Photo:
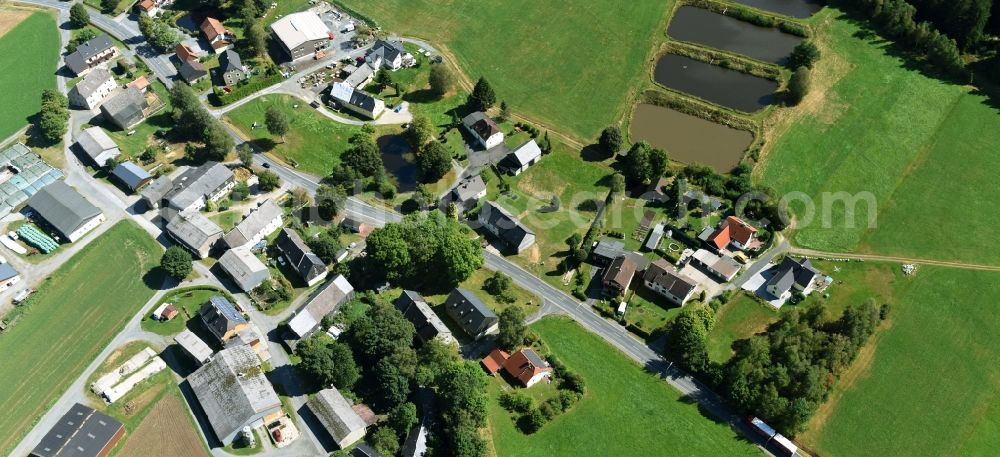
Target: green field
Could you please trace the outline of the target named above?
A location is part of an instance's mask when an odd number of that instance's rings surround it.
[[[793,205],[800,220],[793,239],[799,245],[823,250],[872,252],[904,256],[998,264],[997,258],[981,255],[995,249],[992,231],[975,229],[1000,225],[1000,215],[987,189],[995,187],[995,177],[1000,171],[1000,156],[994,153],[1000,137],[1000,113],[984,97],[970,93],[969,89],[926,77],[888,49],[891,45],[876,37],[866,37],[857,24],[840,17],[838,10],[826,10],[816,20],[825,24],[819,35],[831,47],[816,74],[845,73],[826,94],[822,105],[799,120],[774,143],[761,174],[762,181],[782,194],[800,190],[815,200],[816,217],[811,224],[802,225],[806,212],[801,205]],[[877,227],[869,230],[867,205],[859,204],[853,218],[846,214],[843,202],[832,205],[831,218],[823,218],[823,192],[843,192],[854,194],[868,191],[877,201]]]
[[[685,400],[663,380],[645,372],[637,365],[596,336],[569,320],[546,318],[532,326],[552,352],[571,369],[580,374],[586,382],[587,394],[576,406],[547,424],[537,433],[527,436],[517,430],[508,413],[491,398],[489,417],[496,455],[506,457],[567,455],[614,455],[629,456],[652,455],[760,455],[754,447],[737,436],[724,424],[717,423],[701,415],[697,406]]]
[[[506,100],[513,110],[545,124],[585,139],[595,138],[599,130],[620,118],[627,108],[626,99],[632,90],[648,79],[648,60],[654,43],[662,40],[669,1],[642,0],[627,2],[596,0],[585,2],[514,0],[499,2],[432,0],[388,0],[376,2],[361,0],[338,0],[350,7],[378,21],[383,28],[402,35],[420,37],[446,46],[455,56],[466,74],[473,80],[484,75],[496,89],[498,100]]]
[[[861,370],[836,390],[843,393],[827,417],[821,430],[810,430],[805,438],[807,444],[823,455],[887,455],[891,456],[934,455],[994,456],[1000,444],[1000,370],[1000,316],[994,307],[1000,296],[1000,274],[962,270],[922,267],[914,278],[900,280],[889,321],[890,327],[879,334],[873,357],[860,356]]]
[[[6,412],[0,420],[0,428],[5,431],[0,438],[0,453],[7,454],[21,437],[122,328],[151,296],[162,281],[162,275],[149,271],[158,264],[162,250],[155,240],[133,222],[127,221],[116,225],[83,249],[44,281],[15,325],[0,336],[0,352],[3,356],[3,368],[0,373],[0,407]]]
[[[320,176],[329,175],[338,163],[340,154],[347,148],[349,137],[361,129],[358,127],[341,124],[319,114],[305,102],[287,95],[268,95],[254,100],[226,114],[225,119],[240,131],[245,138],[249,138],[257,149],[271,154],[295,166],[298,170]],[[274,106],[286,114],[289,120],[290,130],[283,143],[280,137],[272,136],[264,125],[264,114],[269,106]],[[250,128],[255,121],[259,126],[255,129]]]
[[[54,89],[56,85],[55,73],[59,58],[60,44],[56,21],[52,15],[42,12],[35,12],[0,38],[0,68],[6,69],[0,73],[0,94],[4,94],[3,109],[0,109],[0,142],[28,124],[28,118],[38,112],[41,104],[41,94],[44,89]]]

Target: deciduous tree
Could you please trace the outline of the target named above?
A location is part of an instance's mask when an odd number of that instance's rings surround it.
[[[178,280],[183,280],[192,270],[192,264],[193,260],[191,254],[183,248],[175,245],[168,248],[161,258],[160,266],[170,276]]]
[[[517,350],[524,344],[528,330],[524,322],[526,318],[524,311],[520,306],[514,305],[506,308],[500,313],[499,320],[499,331],[497,339],[498,346],[508,351],[513,351]]]
[[[69,20],[71,25],[76,28],[81,28],[90,24],[90,17],[89,12],[84,5],[82,1],[74,4],[70,9]]]

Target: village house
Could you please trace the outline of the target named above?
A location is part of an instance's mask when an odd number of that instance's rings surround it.
[[[145,119],[144,109],[148,108],[148,104],[142,92],[135,87],[125,89],[102,104],[100,108],[102,113],[106,119],[123,130],[127,130],[141,122]]]
[[[140,196],[149,209],[158,209],[165,196],[173,189],[173,182],[167,175],[163,175],[153,181],[140,192]]]
[[[373,81],[378,70],[378,64],[374,62],[366,62],[358,66],[350,65],[346,66],[344,71],[348,73],[348,77],[344,79],[343,83],[355,88],[361,88]]]
[[[346,216],[340,221],[339,225],[352,233],[360,234],[361,236],[366,237],[374,230],[373,226],[353,217]]]
[[[77,241],[106,220],[104,213],[88,201],[84,197],[63,181],[57,181],[44,187],[27,200],[27,204],[41,220],[64,240],[71,242]]]
[[[333,42],[334,35],[316,12],[305,11],[288,15],[272,23],[270,27],[274,36],[293,61],[314,55],[318,52],[328,48]]]
[[[340,449],[344,449],[363,439],[366,432],[367,424],[354,410],[351,403],[335,388],[331,387],[318,392],[307,402],[307,406]]]
[[[455,339],[446,325],[418,292],[408,290],[404,290],[395,302],[396,308],[414,325],[417,336],[424,343],[436,338],[447,344],[455,343]]]
[[[339,275],[325,284],[295,312],[293,316],[288,322],[288,326],[297,339],[302,339],[313,333],[320,325],[324,317],[338,310],[342,304],[352,299],[354,295],[354,287],[343,275]]]
[[[178,43],[175,48],[175,54],[177,58],[180,62],[185,62],[193,60],[199,60],[200,57],[194,49],[184,43]]]
[[[126,88],[134,88],[138,89],[141,93],[146,93],[151,83],[147,77],[143,75],[126,84]]]
[[[610,265],[606,268],[602,278],[602,284],[605,294],[612,297],[620,297],[625,295],[631,286],[631,282],[638,270],[638,266],[631,255],[621,255],[613,260]]]
[[[724,220],[719,228],[709,236],[708,242],[713,248],[721,250],[731,246],[736,249],[741,250],[753,250],[758,248],[762,244],[756,239],[757,229],[751,226],[736,216],[729,216]]]
[[[183,62],[178,71],[181,77],[189,84],[193,84],[202,78],[208,75],[208,71],[200,61],[196,60],[189,60]]]
[[[487,195],[487,187],[485,182],[479,174],[464,178],[453,188],[450,194],[451,199],[462,211],[470,209],[478,205],[479,201]]]
[[[217,439],[226,445],[231,444],[245,426],[255,427],[276,420],[283,415],[282,404],[271,383],[267,380],[258,357],[250,347],[241,345],[222,350],[204,365],[189,376],[187,380]]]
[[[8,263],[0,264],[0,292],[4,291],[8,289],[19,282],[21,278],[18,272]]]
[[[807,295],[811,292],[814,287],[814,281],[821,275],[812,265],[809,259],[802,258],[799,262],[789,256],[785,256],[780,264],[773,268],[774,274],[765,284],[765,289],[768,293],[777,298],[784,298],[795,292]]]
[[[530,139],[518,147],[498,163],[497,167],[512,175],[516,176],[527,170],[528,167],[538,162],[541,158],[542,152],[538,145],[534,139]]]
[[[171,238],[190,251],[196,258],[203,259],[209,257],[214,245],[222,236],[222,229],[200,212],[192,211],[185,211],[176,214],[167,224],[166,231]]]
[[[703,267],[713,278],[720,282],[727,282],[733,279],[741,271],[741,266],[737,261],[730,257],[723,255],[718,255],[704,249],[698,249],[691,257],[689,261],[695,265]]]
[[[234,86],[238,83],[248,78],[248,73],[238,53],[230,49],[226,49],[219,58],[219,67],[218,71],[221,78],[227,86]]]
[[[222,23],[216,19],[207,16],[200,25],[200,29],[216,54],[224,52],[236,39],[235,35],[224,27]]]
[[[251,252],[248,246],[234,248],[227,250],[219,259],[219,265],[234,281],[241,290],[245,292],[251,291],[270,278],[270,272],[266,265]]]
[[[224,242],[231,249],[244,246],[253,246],[257,244],[267,236],[275,231],[283,225],[283,211],[273,200],[267,199],[258,206],[254,208],[231,230],[224,236]]]
[[[109,455],[126,433],[126,429],[122,423],[107,415],[79,403],[75,403],[52,427],[42,438],[38,444],[31,452],[30,457],[104,457]]]
[[[534,245],[536,239],[535,233],[526,227],[512,215],[495,203],[487,201],[480,210],[477,221],[490,233],[495,237],[510,251],[520,253]]]
[[[591,251],[590,259],[593,264],[597,266],[604,266],[608,265],[615,259],[627,253],[624,242],[622,241],[609,238],[601,238],[596,244]]]
[[[446,300],[445,307],[446,312],[468,335],[477,340],[488,334],[493,333],[498,329],[499,318],[472,292],[464,288],[457,288],[449,294]]]
[[[499,349],[495,349],[481,361],[481,365],[492,375],[496,375],[501,369],[525,388],[529,388],[543,379],[551,377],[553,370],[550,365],[546,362],[532,348],[524,348],[511,355]]]
[[[680,273],[664,259],[659,259],[650,264],[643,275],[643,283],[645,287],[668,299],[671,303],[682,306],[692,297],[696,290],[697,284],[694,280]]]
[[[236,306],[224,297],[216,295],[209,298],[209,301],[203,304],[198,313],[199,318],[206,328],[215,338],[217,343],[221,346],[226,346],[226,343],[238,333],[249,326],[248,322],[241,312],[237,310]]]
[[[104,167],[108,160],[116,158],[121,154],[119,147],[102,128],[94,126],[84,130],[77,136],[77,144],[82,152],[95,164],[100,167]]]
[[[371,95],[344,82],[336,82],[330,86],[330,97],[338,106],[361,116],[371,119],[377,118],[385,109],[385,103]]]
[[[118,50],[114,45],[108,35],[102,34],[78,46],[75,51],[65,56],[64,60],[67,67],[77,76],[83,76],[94,68],[104,63],[112,60],[116,58],[120,55]]]
[[[384,40],[377,40],[366,55],[364,60],[381,62],[382,66],[393,71],[406,67],[410,67],[416,64],[416,60],[412,54],[405,49],[401,43]]]
[[[174,212],[193,211],[199,211],[205,207],[209,201],[218,201],[230,192],[236,185],[234,174],[228,167],[217,162],[207,162],[201,166],[187,170],[174,181],[174,186],[165,196],[166,206]]]
[[[314,285],[322,281],[327,275],[327,269],[325,263],[315,254],[312,251],[295,231],[291,229],[285,228],[281,232],[277,238],[275,244],[286,260],[308,286]]]
[[[151,181],[152,177],[147,171],[134,163],[130,161],[126,161],[119,164],[111,171],[111,175],[124,185],[129,189],[134,192]]]
[[[463,126],[474,138],[483,149],[489,149],[501,144],[504,139],[504,135],[494,120],[481,111],[477,111],[470,114],[463,118],[462,122]]]
[[[91,110],[99,107],[103,100],[111,94],[117,86],[112,74],[110,71],[102,67],[93,70],[87,73],[68,93],[68,101],[72,106],[84,108]]]
[[[136,8],[140,14],[145,14],[151,17],[155,17],[161,13],[165,7],[174,3],[174,0],[141,0],[136,3]]]

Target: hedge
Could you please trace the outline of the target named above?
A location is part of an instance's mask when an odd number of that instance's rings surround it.
[[[721,3],[709,0],[685,0],[685,4],[701,8],[739,20],[763,27],[776,28],[786,33],[802,37],[807,38],[811,35],[809,28],[803,24],[787,19],[783,19],[769,14],[765,14],[738,4],[730,3]]]
[[[261,90],[279,83],[284,80],[284,76],[278,72],[270,73],[250,80],[249,82],[237,86],[230,92],[226,93],[222,90],[217,88],[213,94],[213,105],[222,106],[235,102]]]

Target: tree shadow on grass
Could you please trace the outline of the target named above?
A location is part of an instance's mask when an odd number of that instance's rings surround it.
[[[152,290],[167,290],[175,286],[175,280],[171,280],[167,281],[168,276],[163,268],[157,265],[143,275],[142,279],[145,286]]]
[[[584,161],[593,162],[602,162],[612,158],[613,155],[607,152],[604,148],[597,144],[592,144],[584,147],[581,151],[581,157]]]
[[[262,152],[270,152],[275,149],[278,143],[272,139],[268,138],[260,138],[248,141],[248,142],[254,150]]]

